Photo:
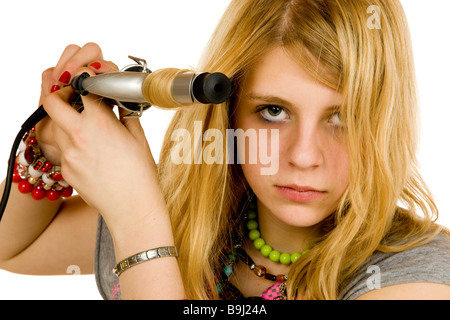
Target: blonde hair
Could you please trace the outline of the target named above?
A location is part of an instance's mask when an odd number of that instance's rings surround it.
[[[429,240],[441,230],[433,222],[439,214],[431,195],[419,173],[416,152],[418,141],[418,108],[412,52],[406,19],[399,1],[363,0],[236,0],[231,3],[219,24],[205,51],[199,70],[221,72],[229,76],[233,82],[236,96],[246,73],[270,47],[282,46],[310,73],[321,82],[342,93],[343,101],[341,116],[347,127],[347,139],[350,162],[350,182],[336,211],[320,225],[324,232],[317,246],[292,265],[288,280],[288,297],[293,298],[302,293],[308,299],[336,299],[353,272],[376,250],[387,251],[401,251]],[[171,139],[172,134],[178,127],[193,132],[194,121],[202,121],[204,133],[210,127],[224,132],[233,125],[230,118],[234,105],[232,99],[228,103],[212,106],[196,106],[178,111],[168,129],[158,165],[162,189],[171,215],[175,238],[180,254],[179,262],[187,295],[191,299],[218,298],[214,277],[218,270],[224,253],[230,250],[232,232],[238,227],[232,224],[238,214],[238,205],[248,188],[239,165],[224,164],[174,164],[169,157],[174,143]],[[367,9],[374,4],[380,9],[381,29],[367,27],[369,15]],[[194,141],[194,156],[206,147],[204,141]]]

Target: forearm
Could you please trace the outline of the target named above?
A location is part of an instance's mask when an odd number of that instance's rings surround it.
[[[164,257],[147,261],[129,268],[120,275],[120,284],[123,299],[185,299],[184,289],[178,264],[178,260],[174,257]],[[161,209],[157,212],[153,211],[149,214],[142,217],[139,222],[131,226],[124,228],[119,228],[112,232],[115,248],[117,262],[134,255],[140,252],[155,248],[161,247],[174,246],[174,241],[169,218],[165,209]]]
[[[51,222],[61,207],[62,200],[53,201],[49,201],[45,199],[39,201],[35,200],[28,194],[23,194],[18,191],[16,184],[13,184],[11,190],[8,203],[2,219],[0,223],[0,263],[4,262],[18,254],[30,245],[45,229]],[[4,186],[4,180],[0,186],[0,193],[3,194]]]

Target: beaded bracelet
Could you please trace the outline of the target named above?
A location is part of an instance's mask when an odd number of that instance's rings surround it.
[[[19,146],[19,152],[16,158],[14,172],[12,181],[18,183],[18,188],[21,193],[30,193],[34,199],[39,200],[46,198],[51,201],[55,201],[61,197],[70,197],[73,192],[73,188],[63,179],[60,166],[55,166],[43,156],[36,137],[34,126],[30,131],[25,134]]]

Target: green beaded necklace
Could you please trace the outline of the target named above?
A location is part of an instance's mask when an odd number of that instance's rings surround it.
[[[285,252],[281,254],[278,250],[273,250],[270,245],[266,244],[265,240],[261,237],[261,233],[258,229],[257,212],[255,211],[256,205],[252,202],[248,211],[247,212],[247,226],[249,238],[253,241],[253,244],[256,249],[259,250],[264,257],[269,257],[270,260],[274,262],[280,262],[285,265],[288,265],[295,262],[302,256],[307,253],[311,249],[307,249],[301,252],[295,252],[291,254]]]

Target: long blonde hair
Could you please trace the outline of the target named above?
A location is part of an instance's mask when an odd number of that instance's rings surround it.
[[[318,245],[291,266],[288,283],[288,297],[295,298],[300,292],[308,299],[338,299],[341,288],[361,263],[376,251],[400,251],[425,242],[441,230],[434,223],[438,213],[436,206],[418,171],[416,152],[418,140],[418,108],[413,59],[406,18],[398,0],[233,0],[229,6],[205,51],[199,70],[223,72],[231,78],[237,95],[245,74],[267,50],[276,46],[283,46],[312,75],[323,83],[342,93],[344,98],[341,113],[342,120],[346,123],[350,164],[350,182],[338,208],[321,226],[324,231]],[[175,115],[167,131],[158,166],[162,188],[171,216],[176,242],[180,253],[179,262],[187,295],[191,299],[218,298],[214,276],[220,266],[222,255],[229,250],[239,203],[248,188],[239,166],[225,163],[197,164],[194,160],[208,143],[194,140],[189,164],[178,164],[171,162],[172,134],[179,127],[194,133],[194,121],[202,121],[202,134],[210,127],[224,132],[233,125],[230,118],[234,98],[229,101],[220,105],[196,106],[179,110]],[[369,28],[368,21],[371,17],[370,5],[379,9],[380,26]]]

